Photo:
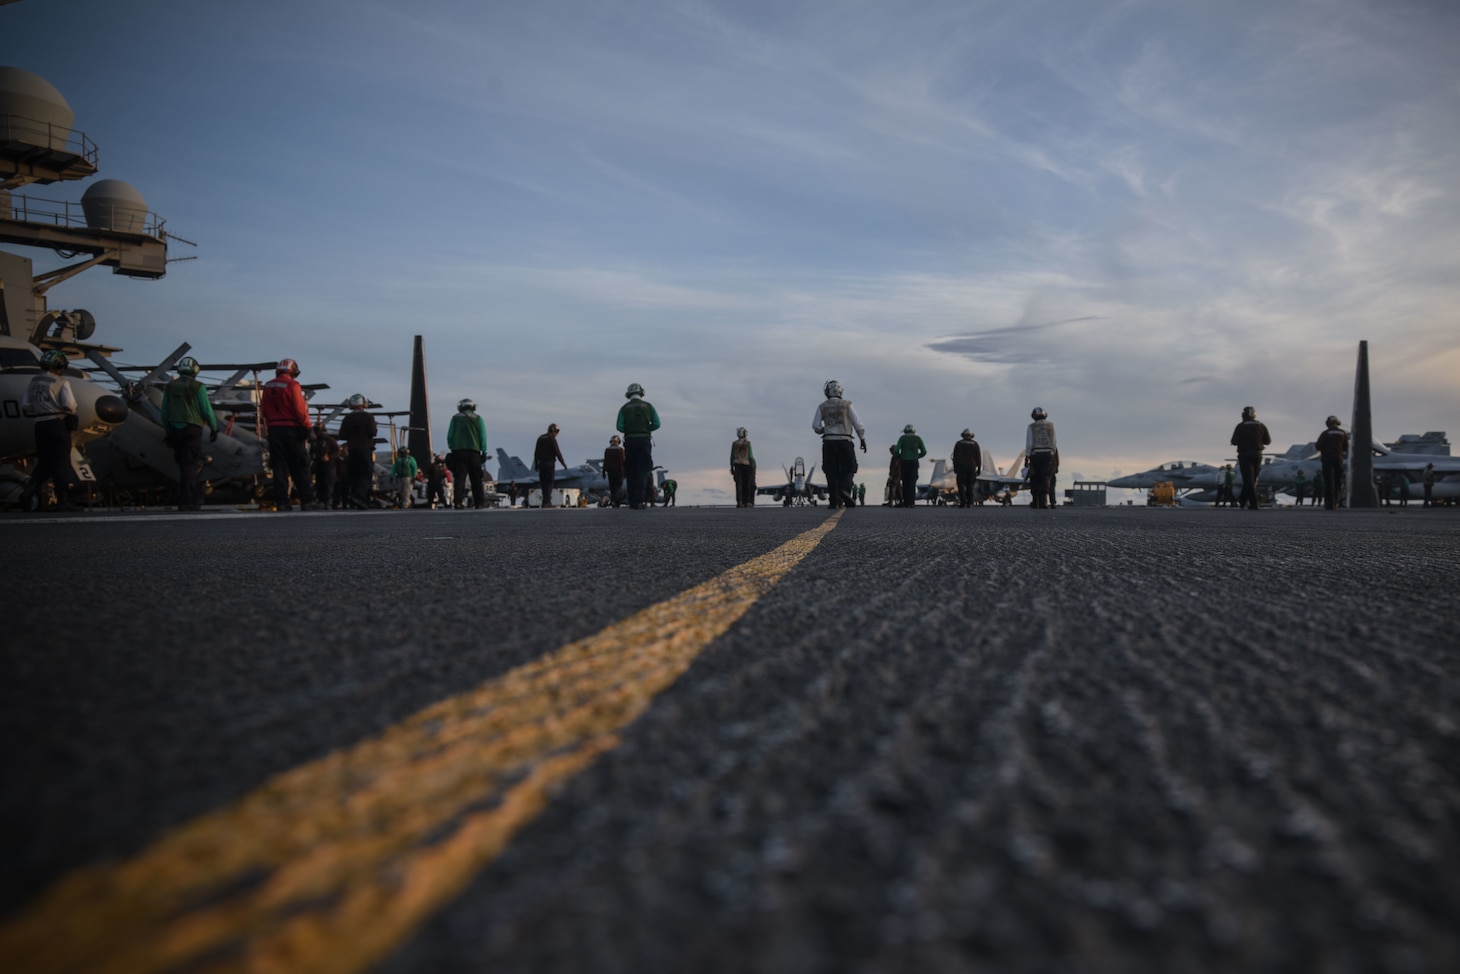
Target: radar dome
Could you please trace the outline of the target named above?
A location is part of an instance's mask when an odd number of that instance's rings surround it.
[[[75,118],[74,113],[59,91],[42,78],[19,68],[0,66],[0,131],[6,141],[65,150]]]
[[[139,233],[145,233],[148,210],[144,199],[136,189],[124,181],[115,179],[105,179],[92,184],[83,195],[81,201],[87,226],[92,229]]]

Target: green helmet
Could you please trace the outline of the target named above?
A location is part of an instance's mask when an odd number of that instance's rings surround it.
[[[47,371],[64,371],[69,365],[69,359],[64,353],[54,350],[46,350],[41,357],[41,367]]]
[[[625,394],[626,398],[631,398],[636,396],[641,397],[644,395],[644,390],[641,384],[636,382],[630,384],[627,389]]]
[[[179,375],[196,376],[200,369],[200,365],[194,357],[187,356],[178,360],[175,367]]]

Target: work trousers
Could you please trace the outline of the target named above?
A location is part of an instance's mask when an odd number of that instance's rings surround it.
[[[1257,484],[1262,462],[1262,452],[1238,451],[1238,462],[1243,482],[1242,490],[1239,499],[1239,507],[1257,510],[1258,506]]]
[[[481,508],[485,506],[483,479],[483,455],[481,451],[466,449],[457,449],[451,454],[453,466],[454,488],[454,503],[457,508],[466,507],[467,487],[469,480],[471,497],[476,508]]]
[[[169,429],[168,436],[179,471],[178,478],[178,506],[179,510],[200,509],[202,502],[202,493],[199,481],[202,464],[202,427],[190,424],[184,427]]]
[[[1029,459],[1032,497],[1032,506],[1038,509],[1047,509],[1052,507],[1054,464],[1054,457],[1052,453],[1045,452],[1032,454]]]
[[[371,451],[361,448],[352,447],[348,455],[347,462],[349,488],[347,506],[363,509],[370,508],[370,496],[374,475],[374,465]]]
[[[66,489],[78,480],[70,462],[72,444],[71,433],[66,427],[64,416],[36,422],[33,427],[36,446],[37,461],[30,483],[30,491],[37,491],[48,481],[53,481],[59,503],[66,503]]]
[[[625,437],[625,470],[628,504],[634,510],[644,506],[650,476],[653,468],[652,449],[652,438],[645,436]]]
[[[978,471],[972,468],[955,468],[959,502],[959,506],[963,508],[971,507],[974,502]]]
[[[905,460],[900,460],[902,492],[902,506],[908,508],[914,507],[917,494],[916,489],[916,484],[920,465],[918,460]]]
[[[1324,490],[1324,502],[1326,510],[1333,510],[1340,506],[1344,476],[1343,460],[1338,458],[1323,458],[1322,463]]]
[[[307,505],[313,502],[313,489],[308,476],[309,461],[305,446],[308,434],[307,430],[301,427],[278,427],[269,428],[268,440],[274,497],[277,506],[281,509],[290,507],[290,480],[299,494],[301,505]]]
[[[755,499],[755,469],[748,464],[736,464],[732,466],[735,482],[737,506],[753,506]]]
[[[607,474],[611,505],[616,508],[621,506],[623,498],[624,473],[620,470],[609,470]]]
[[[315,471],[315,495],[317,499],[328,504],[333,502],[335,494],[335,485],[337,476],[336,465],[333,461],[317,463]]]
[[[542,508],[553,507],[552,493],[554,488],[556,464],[550,461],[539,465],[537,469],[541,495],[540,502]]]
[[[858,468],[855,453],[855,444],[849,439],[835,439],[823,437],[823,471],[826,477],[829,493],[829,504],[832,509],[853,505],[854,478]]]

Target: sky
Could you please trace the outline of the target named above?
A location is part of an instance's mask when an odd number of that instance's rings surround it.
[[[1021,449],[1032,406],[1046,407],[1059,433],[1063,479],[1100,480],[1178,458],[1222,462],[1243,405],[1255,405],[1279,449],[1314,438],[1331,412],[1349,421],[1358,341],[1369,340],[1377,436],[1460,428],[1460,4],[1414,0],[997,0],[533,0],[274,0],[229,4],[176,0],[23,0],[0,7],[0,63],[38,73],[62,93],[100,153],[100,177],[129,181],[186,245],[163,281],[139,283],[93,269],[50,291],[51,308],[89,308],[120,363],[154,363],[185,340],[202,361],[260,361],[289,355],[335,402],[355,392],[406,409],[412,336],[423,334],[437,445],[460,397],[477,401],[492,445],[529,459],[535,437],[554,421],[569,464],[602,455],[627,384],[639,381],[663,418],[654,456],[680,482],[682,504],[733,501],[727,454],[737,426],[748,427],[765,485],[798,455],[820,466],[811,420],[825,380],[838,379],[869,429],[860,480],[879,498],[890,444],[912,423],[938,458],[970,427],[1001,466]],[[76,201],[87,183],[27,187],[30,196]],[[64,262],[49,252],[23,252],[43,271]]]

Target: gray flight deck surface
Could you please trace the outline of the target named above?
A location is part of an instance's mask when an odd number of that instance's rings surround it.
[[[1460,511],[889,509],[849,511],[816,547],[620,734],[623,742],[576,775],[479,875],[382,964],[383,971],[1290,971],[1457,971],[1460,953]],[[0,520],[9,568],[0,674],[0,922],[76,867],[136,855],[167,829],[240,798],[274,775],[370,737],[434,702],[463,692],[766,552],[827,520],[825,509],[31,517]]]

